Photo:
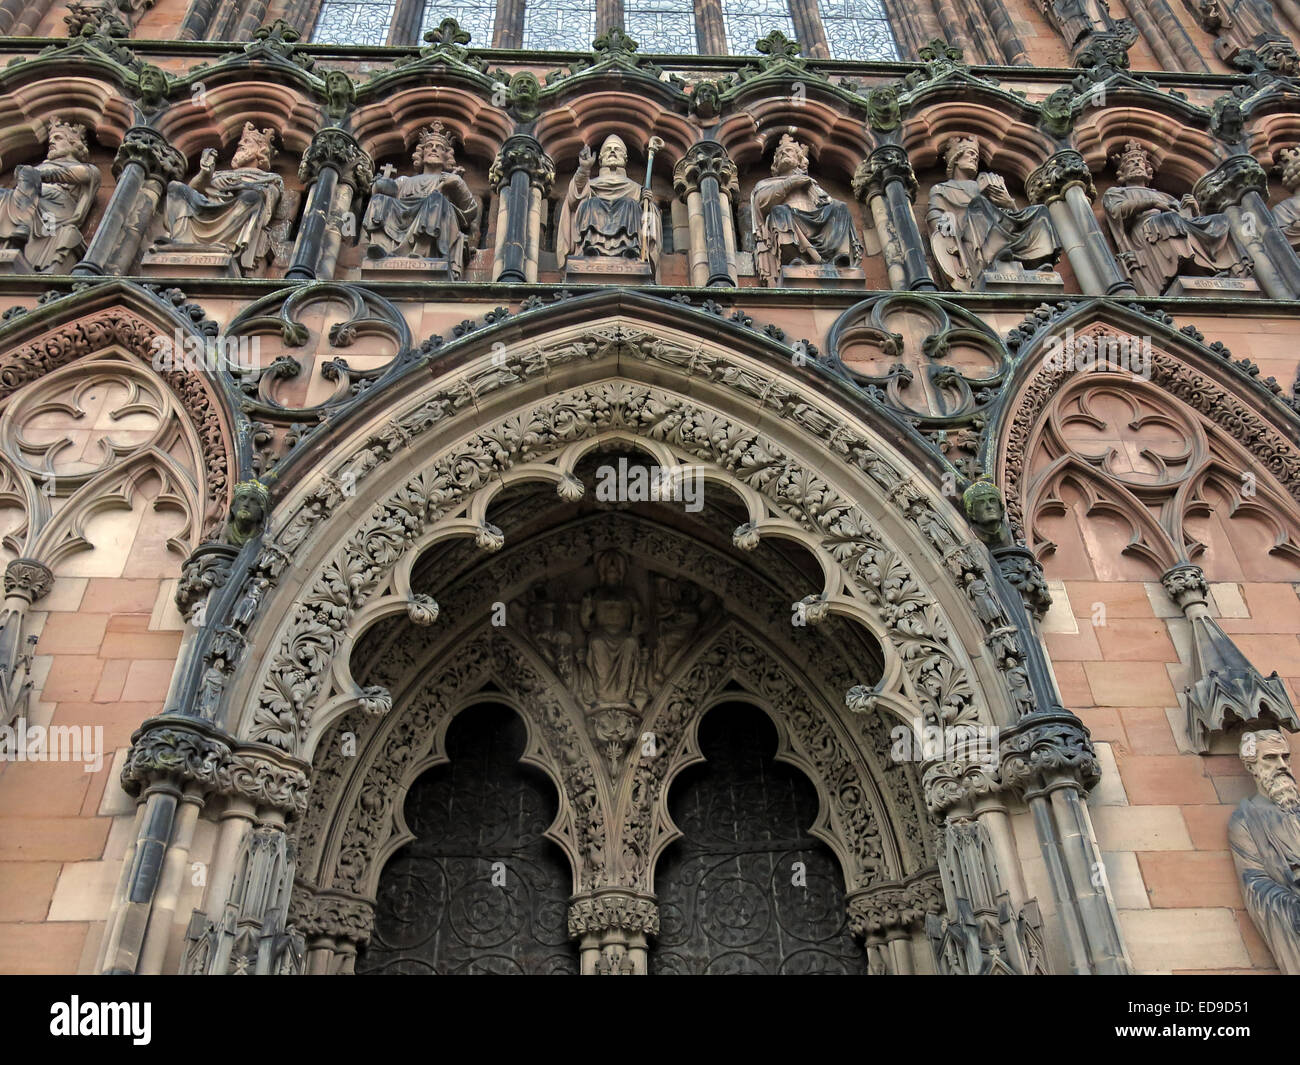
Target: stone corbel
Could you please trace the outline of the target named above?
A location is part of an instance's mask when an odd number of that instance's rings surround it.
[[[1090,205],[1097,195],[1089,167],[1080,152],[1071,149],[1057,152],[1026,179],[1026,191],[1031,203],[1046,204],[1054,226],[1061,238],[1065,253],[1084,293],[1091,295],[1135,294],[1135,288],[1121,270]]]
[[[535,138],[525,134],[515,134],[505,141],[489,172],[489,179],[498,196],[498,209],[494,280],[501,282],[535,282],[537,278],[540,244],[542,202],[555,179],[555,164]]]
[[[710,139],[693,144],[674,170],[674,192],[686,204],[690,237],[689,256],[691,283],[698,287],[735,287],[738,283],[736,242],[731,205],[739,191],[736,167],[721,144]]]
[[[1200,567],[1187,563],[1170,569],[1160,578],[1167,593],[1183,611],[1193,633],[1191,682],[1184,690],[1188,735],[1195,751],[1208,753],[1216,737],[1224,735],[1233,724],[1244,725],[1247,729],[1272,728],[1300,731],[1300,721],[1276,670],[1266,679],[1244,656],[1208,611],[1209,586]]]
[[[582,975],[646,975],[648,971],[647,936],[658,934],[660,913],[652,896],[617,888],[605,888],[575,897],[571,902],[568,913],[568,930],[570,937],[579,941],[580,971]]]
[[[1237,245],[1248,254],[1253,264],[1255,278],[1266,295],[1272,299],[1300,299],[1300,261],[1267,205],[1268,179],[1263,166],[1249,154],[1233,155],[1197,181],[1193,189],[1194,197],[1204,213],[1224,213]]]
[[[895,290],[936,291],[937,287],[930,273],[924,243],[912,207],[919,186],[905,148],[895,145],[883,145],[871,153],[859,166],[852,179],[852,187],[856,198],[867,205],[882,243],[891,285]]]
[[[343,238],[344,218],[351,216],[353,198],[368,191],[374,178],[374,162],[350,134],[336,127],[328,127],[317,132],[304,155],[299,170],[299,177],[307,185],[307,201],[286,279],[309,280],[332,277]]]
[[[161,133],[145,125],[128,128],[112,165],[112,172],[117,181],[96,231],[81,261],[72,268],[71,274],[98,276],[128,272],[170,181],[185,181],[187,169],[185,157],[168,143]]]

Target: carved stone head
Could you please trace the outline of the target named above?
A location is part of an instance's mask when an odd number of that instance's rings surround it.
[[[1115,157],[1115,169],[1120,182],[1126,186],[1146,186],[1154,175],[1154,168],[1151,162],[1149,152],[1138,140],[1131,140],[1126,143],[1124,150]]]
[[[628,156],[627,149],[624,141],[616,135],[611,135],[606,138],[601,147],[598,158],[601,167],[621,170],[625,168]]]
[[[269,488],[259,480],[240,481],[233,490],[226,538],[236,546],[241,546],[258,535],[264,530],[269,509]]]
[[[1285,187],[1293,193],[1300,189],[1300,148],[1282,148],[1277,152],[1275,157],[1277,170]]]
[[[958,135],[949,139],[944,146],[944,153],[946,172],[950,180],[956,176],[966,179],[971,179],[978,175],[980,163],[980,145],[975,137]]]
[[[1289,764],[1290,746],[1281,732],[1269,729],[1243,733],[1240,745],[1241,760],[1256,782],[1259,793],[1279,807],[1290,812],[1300,812],[1300,791]]]
[[[232,166],[236,169],[251,168],[269,170],[275,151],[274,142],[276,134],[274,128],[267,128],[259,131],[252,122],[246,122],[236,149],[232,156]]]
[[[603,551],[596,556],[595,565],[598,577],[602,584],[610,587],[621,586],[626,576],[627,568],[627,561],[623,554],[617,550],[612,549]]]
[[[434,121],[430,126],[420,132],[417,147],[413,155],[413,162],[417,170],[422,169],[426,174],[453,170],[455,166],[454,147],[449,133],[441,121]]]
[[[778,176],[783,176],[794,173],[806,173],[808,165],[808,149],[787,133],[782,135],[773,156],[772,173]]]
[[[982,539],[994,539],[1001,535],[1005,514],[1005,506],[999,489],[991,482],[982,480],[974,482],[963,494],[964,509],[971,524]]]
[[[72,159],[85,164],[89,158],[89,153],[85,138],[85,127],[80,124],[70,124],[56,117],[51,124],[48,137],[47,158],[51,160]]]

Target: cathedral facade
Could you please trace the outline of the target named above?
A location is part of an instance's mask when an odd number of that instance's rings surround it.
[[[0,972],[133,974],[583,973],[1094,974],[1300,972],[1300,795],[1288,764],[1300,718],[1300,4],[1290,0],[798,0],[77,0],[0,5],[0,522],[6,604],[0,630]]]

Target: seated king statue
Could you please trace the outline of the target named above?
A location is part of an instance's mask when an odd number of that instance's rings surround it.
[[[462,176],[465,169],[456,165],[453,145],[444,124],[437,120],[420,133],[412,159],[415,175],[377,178],[373,184],[371,201],[361,224],[369,239],[366,258],[406,257],[446,261],[452,279],[460,279],[477,242],[481,207]]]
[[[787,133],[782,135],[773,156],[772,176],[757,182],[750,197],[755,239],[755,262],[757,273],[767,286],[779,286],[782,265],[823,264],[854,267],[861,261],[863,250],[848,205],[831,197],[808,173],[808,150]]]
[[[955,291],[979,290],[983,272],[1002,263],[1014,268],[1051,270],[1063,250],[1044,204],[1019,209],[1000,175],[980,171],[980,144],[973,136],[955,136],[944,145],[947,180],[936,184],[930,189],[927,219],[931,232],[931,247],[937,261]]]
[[[1155,173],[1148,153],[1141,143],[1131,139],[1115,161],[1118,183],[1102,195],[1102,205],[1120,259],[1141,296],[1162,296],[1173,279],[1183,273],[1217,276],[1244,271],[1243,258],[1233,242],[1227,217],[1223,214],[1199,215],[1195,199],[1188,194],[1179,201],[1169,194],[1148,186]]]
[[[660,215],[649,190],[643,188],[626,174],[627,152],[625,143],[616,135],[609,135],[599,150],[600,173],[593,177],[591,172],[595,159],[589,146],[584,146],[578,158],[578,165],[562,205],[557,226],[557,263],[562,270],[570,257],[617,257],[648,262],[657,277],[661,234]]]
[[[246,122],[231,161],[232,170],[216,171],[218,151],[209,147],[200,156],[200,172],[187,184],[175,181],[168,184],[165,205],[165,232],[155,240],[152,251],[221,251],[233,256],[244,274],[259,268],[271,249],[268,228],[283,193],[282,179],[269,169],[274,152],[274,129],[257,130],[252,122]]]
[[[18,248],[26,269],[35,272],[63,272],[75,253],[85,246],[82,227],[94,203],[100,183],[100,171],[90,163],[84,128],[55,118],[51,123],[45,160],[35,166],[19,165],[14,170],[15,185],[14,189],[0,189],[0,239],[6,246]]]

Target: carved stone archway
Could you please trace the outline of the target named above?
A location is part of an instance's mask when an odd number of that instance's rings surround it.
[[[439,606],[412,578],[419,558],[469,540],[486,552],[500,551],[506,536],[488,517],[497,500],[523,484],[550,484],[562,502],[583,497],[579,465],[592,451],[620,447],[649,455],[656,465],[701,478],[725,503],[732,552],[778,542],[796,544],[807,562],[799,588],[785,590],[809,624],[840,618],[862,629],[883,660],[877,673],[834,693],[862,718],[883,715],[942,726],[1003,727],[1015,783],[1007,787],[996,764],[948,760],[930,764],[925,783],[930,814],[980,824],[976,861],[999,855],[1005,901],[982,900],[976,908],[1013,914],[992,936],[1012,935],[1028,897],[1005,810],[1021,790],[1068,790],[1069,800],[1037,824],[1045,846],[1096,848],[1075,823],[1087,817],[1080,798],[1096,777],[1085,731],[1063,708],[1044,670],[1031,675],[1026,663],[1033,631],[1020,598],[961,519],[857,408],[847,406],[814,375],[792,371],[772,353],[739,352],[668,327],[613,317],[594,322],[570,319],[506,351],[459,352],[434,382],[373,423],[341,426],[311,478],[296,477],[271,531],[249,543],[228,572],[195,575],[197,588],[220,587],[207,612],[210,623],[192,646],[176,691],[210,679],[215,720],[240,742],[301,767],[302,780],[329,730],[348,713],[388,714],[394,693],[352,675],[352,651],[368,629],[392,617],[438,626]],[[1074,969],[1114,969],[1126,966],[1107,889],[1073,881],[1078,862],[1048,864]],[[330,915],[323,923],[303,912],[298,927],[330,936],[363,930],[366,916],[324,888],[310,909]],[[629,883],[617,898],[592,897],[606,924],[635,923]],[[217,849],[231,853],[254,816],[226,818]],[[911,935],[927,907],[907,906],[894,927]],[[973,971],[982,971],[984,935],[970,929]],[[227,884],[210,889],[206,912],[220,911]]]

